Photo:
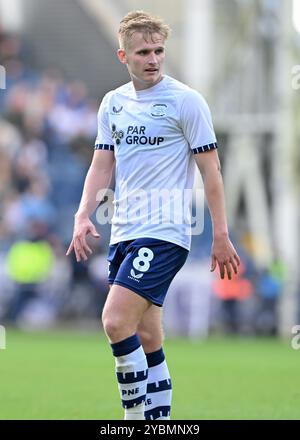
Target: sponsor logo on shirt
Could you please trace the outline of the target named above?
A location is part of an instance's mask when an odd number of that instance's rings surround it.
[[[112,129],[111,133],[112,135],[112,139],[115,139],[117,145],[119,145],[121,142],[121,140],[124,136],[124,132],[121,130],[118,131],[116,125],[114,124],[112,124]]]
[[[159,146],[164,140],[164,137],[160,136],[146,136],[146,126],[128,126],[126,132],[125,142],[129,145],[155,145]],[[115,124],[112,124],[112,129],[111,131],[112,137],[115,141],[117,145],[121,145],[121,140],[124,138],[125,134],[123,130],[118,130]]]
[[[119,108],[118,108],[115,106],[114,105],[112,109],[114,114],[120,114],[123,109],[123,106],[122,106]]]

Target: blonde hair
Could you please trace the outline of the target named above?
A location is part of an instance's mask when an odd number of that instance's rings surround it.
[[[139,32],[143,33],[145,39],[150,36],[151,38],[154,33],[160,34],[165,41],[167,39],[170,33],[171,29],[161,18],[152,16],[148,13],[140,10],[130,12],[122,19],[120,23],[120,27],[118,32],[120,48],[124,49],[128,48],[130,40],[132,36],[135,32]]]

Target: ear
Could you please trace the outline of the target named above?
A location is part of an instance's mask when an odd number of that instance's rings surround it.
[[[123,64],[127,64],[127,62],[126,53],[124,49],[118,49],[117,54],[119,61]]]

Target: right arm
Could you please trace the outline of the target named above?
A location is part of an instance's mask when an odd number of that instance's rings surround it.
[[[75,215],[73,237],[70,245],[66,254],[68,257],[74,249],[77,262],[79,262],[82,257],[85,261],[88,258],[87,253],[92,253],[92,251],[87,244],[86,240],[86,236],[89,232],[95,237],[100,237],[93,223],[91,222],[90,217],[98,206],[100,200],[97,196],[99,191],[104,195],[109,186],[115,161],[113,151],[99,150],[95,150],[92,162],[86,176],[82,195],[79,207],[77,212]]]

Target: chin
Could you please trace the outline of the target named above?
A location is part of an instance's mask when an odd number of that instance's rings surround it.
[[[143,77],[143,76],[132,75],[132,77],[140,87],[145,88],[150,87],[156,84],[162,77],[161,73],[152,77],[147,76]]]
[[[150,83],[148,84],[152,84],[158,81],[159,81],[159,80],[161,77],[161,75],[157,75],[146,79],[145,82]]]

